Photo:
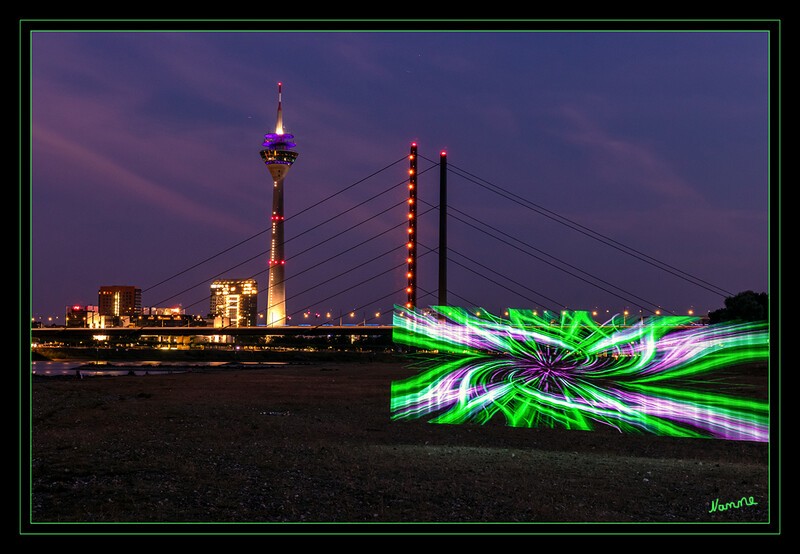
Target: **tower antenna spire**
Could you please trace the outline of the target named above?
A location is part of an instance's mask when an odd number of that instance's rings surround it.
[[[278,100],[277,117],[276,134],[283,134],[282,108],[281,107],[281,90],[282,84],[280,81],[278,84]]]

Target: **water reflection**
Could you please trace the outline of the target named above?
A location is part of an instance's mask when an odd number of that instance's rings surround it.
[[[151,361],[139,361],[116,363],[98,363],[86,361],[31,361],[31,374],[37,376],[73,376],[78,377],[101,376],[148,375],[175,373],[188,371],[192,367],[212,367],[224,364],[226,362],[212,362],[170,363]]]

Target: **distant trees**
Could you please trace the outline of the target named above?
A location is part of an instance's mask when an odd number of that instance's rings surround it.
[[[711,324],[734,320],[745,321],[757,321],[768,320],[769,315],[768,304],[768,293],[758,293],[748,290],[726,298],[724,302],[725,307],[714,311],[709,312],[709,323]]]

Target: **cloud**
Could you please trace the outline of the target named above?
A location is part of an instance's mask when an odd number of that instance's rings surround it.
[[[112,194],[122,194],[129,200],[142,201],[156,209],[192,222],[240,232],[251,231],[236,218],[209,206],[198,203],[191,198],[165,186],[143,177],[111,160],[107,157],[66,138],[60,134],[40,125],[33,125],[34,166],[40,166],[54,164],[62,170],[71,167],[89,177],[82,178],[83,185],[89,186],[93,183],[97,183],[97,193],[101,193],[105,196]],[[45,186],[36,182],[33,186]]]
[[[701,195],[679,176],[664,157],[647,145],[613,135],[602,128],[584,112],[573,107],[563,107],[562,114],[572,126],[572,130],[564,133],[562,137],[586,151],[592,162],[592,168],[608,184],[643,187],[664,200],[687,202],[701,202]]]

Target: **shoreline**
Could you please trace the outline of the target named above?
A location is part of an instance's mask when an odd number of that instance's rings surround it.
[[[308,362],[361,362],[365,363],[382,362],[405,362],[405,354],[392,351],[322,350],[301,350],[297,349],[275,350],[231,350],[215,349],[167,350],[155,348],[108,349],[69,347],[36,347],[31,349],[31,361],[82,361],[87,363],[112,362],[208,363],[215,362],[247,363]]]

